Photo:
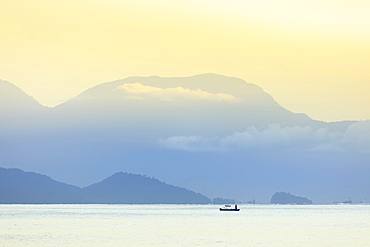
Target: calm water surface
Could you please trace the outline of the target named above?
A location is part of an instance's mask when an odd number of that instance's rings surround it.
[[[220,212],[217,205],[0,205],[0,246],[133,246],[224,246],[351,246],[370,246],[370,205],[313,205],[305,206],[289,205],[285,206],[275,205],[240,205],[241,211],[237,212]]]

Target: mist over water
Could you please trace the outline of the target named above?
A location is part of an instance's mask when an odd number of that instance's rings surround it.
[[[370,205],[309,205],[305,206],[291,205],[240,205],[241,211],[237,212],[220,212],[217,205],[0,205],[0,246],[236,246],[368,246],[370,242]]]

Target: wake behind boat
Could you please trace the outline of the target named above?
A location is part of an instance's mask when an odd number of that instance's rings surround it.
[[[231,205],[225,205],[223,208],[219,208],[220,211],[240,211],[239,207],[238,209],[236,204],[235,207],[231,207]]]

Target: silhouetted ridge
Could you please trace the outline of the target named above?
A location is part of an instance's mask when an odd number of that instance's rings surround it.
[[[271,201],[272,204],[312,204],[312,201],[304,197],[300,197],[298,196],[292,195],[289,193],[281,192],[277,192],[279,193],[276,193],[272,196]]]
[[[110,177],[105,179],[99,183],[94,184],[84,188],[83,189],[86,200],[90,203],[159,203],[163,204],[170,203],[180,204],[193,203],[199,204],[206,203],[210,203],[210,200],[206,197],[186,189],[171,185],[169,185],[156,179],[140,175],[124,173],[120,172],[115,174]]]
[[[75,203],[79,203],[83,202],[81,191],[79,187],[74,186],[59,182],[56,181],[47,176],[31,172],[26,172],[19,169],[12,169],[0,168],[0,203]]]
[[[167,203],[182,204],[201,204],[210,203],[210,199],[198,193],[182,188],[164,183],[156,179],[140,175],[130,174],[119,172],[100,182],[81,189],[81,188],[56,181],[47,176],[31,172],[26,172],[19,169],[12,169],[0,168],[0,203],[48,204],[63,203],[144,203],[154,203],[163,204]]]
[[[37,110],[41,109],[45,107],[38,103],[35,99],[28,95],[26,93],[16,86],[9,82],[0,80],[0,112],[3,111],[9,111],[7,112],[14,111]]]

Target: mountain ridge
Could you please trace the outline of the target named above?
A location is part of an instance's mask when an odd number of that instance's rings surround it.
[[[305,120],[311,120],[315,122],[323,122],[312,119],[304,113],[294,113],[280,106],[271,95],[267,94],[262,88],[255,84],[247,82],[239,78],[226,76],[213,73],[206,73],[187,77],[171,77],[149,76],[144,77],[138,76],[134,76],[109,82],[102,83],[87,89],[76,96],[51,108],[44,106],[32,97],[25,93],[22,89],[11,83],[6,81],[0,80],[0,109],[9,107],[13,103],[9,102],[5,102],[4,99],[9,100],[14,99],[19,101],[28,102],[17,108],[21,109],[32,110],[29,106],[35,106],[40,109],[50,109],[54,110],[65,106],[79,99],[87,96],[96,94],[96,91],[100,91],[99,94],[111,91],[113,85],[113,88],[123,84],[131,83],[143,80],[146,85],[163,88],[171,86],[176,87],[184,87],[194,90],[201,88],[200,84],[204,84],[204,82],[216,80],[216,83],[206,83],[206,88],[209,92],[218,93],[225,92],[238,95],[246,95],[240,92],[244,91],[238,89],[232,90],[230,86],[225,86],[229,80],[233,83],[246,87],[253,88],[253,91],[259,92],[260,96],[262,95],[271,101],[277,107],[283,109],[283,111],[288,112]],[[6,88],[13,88],[13,91],[17,91],[18,97],[13,94],[9,94],[9,90]],[[358,121],[339,121],[335,122],[328,122],[333,124],[340,123],[346,123],[348,122],[353,123]],[[220,85],[217,90],[214,89],[216,84]],[[195,83],[190,81],[195,78]]]
[[[135,204],[146,203],[163,204],[167,203],[184,204],[193,203],[202,204],[211,202],[209,199],[202,195],[183,188],[167,184],[156,179],[136,174],[131,174],[120,172],[118,172],[98,183],[93,184],[84,188],[83,189],[85,197],[89,202],[96,203],[130,203]],[[107,191],[111,191],[108,195]]]
[[[0,203],[5,203],[9,204],[16,203],[45,204],[64,203],[73,204],[77,203],[98,204],[205,204],[212,201],[203,195],[180,187],[167,184],[156,179],[141,175],[118,172],[107,178],[99,182],[83,188],[56,181],[48,176],[33,172],[26,172],[20,169],[14,168],[0,168]]]
[[[143,82],[146,86],[155,86],[160,88],[175,87],[185,87],[194,90],[199,88],[203,88],[208,91],[213,93],[217,93],[224,92],[232,94],[243,95],[240,90],[234,90],[228,85],[232,83],[235,85],[239,83],[239,86],[249,87],[249,90],[258,91],[264,92],[262,88],[255,84],[248,83],[241,79],[212,73],[207,73],[205,74],[201,74],[188,77],[171,77],[149,76],[145,77],[135,76],[117,80],[110,82],[102,83],[90,88],[79,94],[76,98],[86,95],[92,94],[96,91],[101,91],[105,92],[110,91],[106,89],[108,89],[116,87],[123,84],[129,83],[133,83],[139,81]],[[206,83],[210,81],[213,83]]]
[[[70,185],[56,181],[47,176],[33,172],[26,172],[20,169],[14,168],[10,168],[8,169],[0,167],[0,203],[63,203],[70,201],[77,203],[82,203],[83,201],[80,188],[72,185]]]
[[[7,81],[0,80],[0,114],[6,114],[9,116],[15,116],[21,114],[27,114],[28,111],[39,112],[49,108],[42,105],[36,100],[31,96],[27,94],[21,89],[15,85]]]
[[[263,89],[256,85],[237,78],[213,74],[202,74],[189,77],[161,77],[157,76],[145,77],[133,77],[100,84],[86,90],[74,98],[55,107],[55,111],[62,115],[61,119],[67,119],[73,116],[83,124],[88,124],[92,121],[99,123],[103,118],[104,123],[109,119],[123,124],[130,128],[135,128],[136,123],[144,121],[146,117],[151,118],[153,127],[167,125],[167,130],[173,130],[172,135],[208,134],[208,136],[233,133],[231,131],[242,131],[247,126],[255,125],[262,126],[272,123],[278,123],[282,126],[303,126],[308,125],[318,127],[332,128],[339,131],[343,131],[353,122],[327,123],[312,119],[303,113],[293,113],[279,105],[272,96],[263,91]],[[186,121],[193,126],[199,126],[199,131],[194,133],[187,131]],[[223,96],[236,99],[229,102],[219,99]],[[159,128],[153,132],[161,132]],[[89,120],[84,122],[84,118]],[[152,133],[147,133],[148,137]],[[209,100],[205,100],[208,96]]]

